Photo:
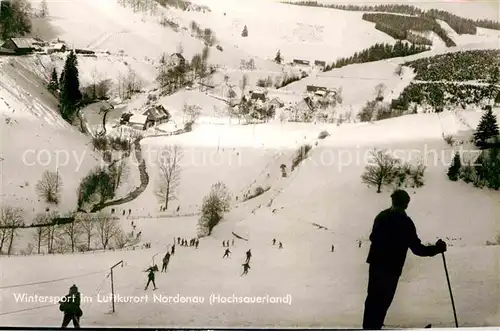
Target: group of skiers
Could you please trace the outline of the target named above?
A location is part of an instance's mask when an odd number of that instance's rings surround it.
[[[369,239],[371,243],[366,262],[369,264],[369,276],[366,299],[364,304],[363,329],[377,330],[383,327],[386,315],[394,297],[399,279],[402,273],[408,249],[418,256],[433,256],[447,252],[447,245],[441,238],[433,245],[426,246],[422,244],[417,234],[415,225],[406,212],[411,198],[405,190],[395,190],[391,196],[392,206],[379,213],[375,218]],[[64,329],[72,320],[75,328],[79,328],[79,321],[83,313],[80,307],[80,293],[74,284],[65,299],[60,301],[60,309],[64,314],[62,326]],[[155,290],[156,288],[154,274],[159,268],[155,265],[145,271],[149,273],[145,291],[152,282]],[[252,256],[250,249],[245,253],[246,257],[241,276],[246,275],[250,268],[249,264]],[[162,272],[166,272],[167,266],[175,250],[175,242],[170,252],[166,254],[163,260]],[[228,247],[229,241],[222,243],[226,248],[223,258],[228,257],[231,253]],[[198,246],[198,239],[190,241],[190,245]],[[279,249],[284,247],[279,241]],[[272,244],[276,245],[276,239],[273,239]],[[358,247],[361,247],[361,241],[358,241]],[[177,238],[179,245],[182,238]],[[187,241],[182,242],[187,246]]]
[[[223,247],[230,247],[230,242],[228,239],[227,241],[223,241],[222,244]],[[235,243],[234,239],[232,239],[231,244],[231,246],[234,246]]]
[[[199,239],[197,238],[193,238],[188,241],[189,240],[179,237],[177,237],[177,244],[184,247],[193,247],[193,246],[197,249],[199,245]],[[174,239],[174,246],[175,244],[175,237]]]

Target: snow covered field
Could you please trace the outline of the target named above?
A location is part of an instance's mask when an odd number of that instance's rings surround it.
[[[424,243],[433,243],[440,237],[448,243],[447,259],[460,327],[500,326],[499,245],[485,245],[499,236],[500,199],[498,192],[448,180],[446,172],[455,151],[476,152],[467,141],[482,112],[471,109],[440,113],[409,115],[371,123],[280,123],[276,119],[265,124],[239,125],[218,113],[228,105],[219,97],[225,94],[224,74],[237,91],[243,73],[248,75],[251,90],[259,78],[282,76],[284,69],[271,61],[279,48],[287,63],[296,58],[329,62],[381,42],[395,41],[360,18],[363,13],[284,5],[270,0],[246,1],[196,0],[212,9],[207,13],[158,8],[157,16],[143,15],[119,6],[114,0],[48,1],[50,24],[59,37],[75,47],[96,50],[97,57],[78,57],[82,87],[93,82],[95,77],[112,79],[132,68],[144,82],[144,92],[116,105],[108,123],[115,124],[123,110],[139,114],[147,105],[147,97],[158,94],[154,84],[157,60],[162,52],[173,53],[181,43],[187,60],[202,49],[203,43],[181,28],[179,32],[160,26],[157,21],[162,13],[188,29],[191,21],[212,29],[225,51],[211,50],[209,62],[220,67],[213,79],[217,96],[193,88],[158,98],[157,102],[170,111],[176,124],[182,125],[184,103],[201,106],[201,116],[191,132],[178,135],[143,138],[140,149],[150,181],[135,200],[105,208],[115,208],[122,228],[129,233],[132,220],[142,233],[140,244],[151,243],[151,247],[87,253],[0,257],[0,324],[12,326],[60,326],[62,316],[56,304],[39,301],[29,302],[22,295],[62,296],[75,283],[84,297],[82,326],[150,327],[360,327],[368,275],[368,239],[375,215],[389,205],[390,187],[380,193],[360,181],[371,148],[388,148],[409,162],[423,161],[427,168],[422,189],[407,189],[413,199],[408,210]],[[82,177],[103,162],[100,153],[93,151],[91,140],[59,117],[56,100],[43,86],[52,66],[62,69],[64,55],[41,55],[18,58],[0,57],[0,203],[22,208],[26,224],[47,207],[37,197],[35,186],[44,170],[59,171],[64,182],[60,214],[72,211],[76,205],[76,191]],[[450,51],[498,48],[498,31],[478,29],[478,36],[452,36],[459,46],[447,49],[439,48],[409,57],[348,66],[323,73],[317,73],[268,94],[279,97],[286,103],[300,100],[308,84],[342,89],[343,103],[341,110],[356,113],[367,100],[373,100],[375,85],[386,84],[385,100],[397,97],[414,77],[407,67],[400,78],[393,73],[402,62]],[[394,302],[386,319],[386,327],[420,328],[430,323],[435,327],[454,327],[453,315],[441,257],[419,258],[409,253]],[[157,273],[157,291],[144,291],[147,267],[159,261],[176,237],[191,238],[196,237],[200,206],[212,183],[223,181],[233,194],[232,208],[209,237],[201,238],[199,248],[177,246],[166,273]],[[167,212],[162,212],[155,193],[158,175],[157,154],[170,145],[180,145],[183,151],[179,191]],[[462,7],[421,1],[416,5],[448,10],[461,16],[498,19],[490,13],[495,3],[461,3]],[[130,167],[126,182],[119,189],[115,198],[124,198],[142,184],[134,148],[126,162]],[[211,295],[280,297],[285,303],[248,304],[210,303]],[[117,302],[115,314],[111,311],[109,268],[123,259],[123,266],[114,268],[114,290],[119,296],[148,297],[148,302]],[[282,177],[281,164],[289,166],[299,146],[311,144],[311,153],[295,170]],[[32,240],[33,229],[21,229],[15,245],[16,255]],[[178,295],[198,299],[198,303],[154,302],[154,297]],[[253,255],[249,275],[240,277],[245,251],[251,248]],[[223,259],[222,241],[235,239],[230,259]],[[443,141],[443,135],[453,135],[466,142],[452,148]],[[240,60],[254,58],[256,70],[239,70]],[[244,201],[243,196],[259,187],[270,189],[256,198]],[[282,251],[271,244],[273,237],[284,244]],[[318,140],[319,132],[327,130],[331,136]],[[248,26],[249,37],[241,38],[243,26]],[[94,111],[91,124],[100,123]],[[167,129],[172,127],[172,122],[158,126]],[[500,108],[494,108],[495,115],[500,119]],[[130,218],[120,216],[131,209]]]

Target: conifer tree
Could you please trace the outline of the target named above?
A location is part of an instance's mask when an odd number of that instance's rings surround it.
[[[59,84],[57,72],[55,68],[53,68],[50,81],[48,87],[49,91],[50,91],[53,93],[57,92],[57,91],[59,88]]]
[[[481,147],[485,146],[489,139],[499,136],[499,130],[497,120],[495,116],[492,111],[492,107],[487,107],[483,115],[474,135],[474,139],[476,146]]]
[[[245,25],[241,35],[243,37],[247,37],[248,35],[248,30],[246,25]]]
[[[460,154],[457,152],[455,155],[451,165],[450,164],[447,175],[449,179],[453,181],[457,181],[458,179],[461,167],[461,161]]]
[[[66,60],[59,84],[60,88],[60,111],[63,118],[68,121],[71,121],[77,110],[78,105],[82,97],[82,95],[79,89],[79,78],[77,58],[74,52],[71,51]]]
[[[278,50],[274,60],[276,63],[281,64],[282,60],[282,59],[281,55],[280,50]]]

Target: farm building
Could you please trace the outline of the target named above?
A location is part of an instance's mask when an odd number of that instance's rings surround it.
[[[145,130],[146,128],[147,117],[146,115],[142,115],[137,114],[130,116],[128,123],[132,128],[140,130]]]
[[[318,67],[324,68],[326,67],[326,63],[325,61],[315,60],[314,65]]]
[[[167,64],[170,66],[176,67],[179,66],[179,65],[184,66],[186,61],[182,54],[178,53],[174,53],[170,55],[170,56],[167,60]]]
[[[306,92],[312,92],[314,93],[318,91],[327,91],[327,89],[326,87],[310,85],[307,85],[306,88]]]
[[[150,108],[143,113],[147,118],[146,123],[146,128],[156,126],[160,124],[167,123],[170,119],[170,115],[168,111],[161,105],[157,105],[157,106]]]
[[[275,97],[266,103],[266,105],[268,108],[269,109],[276,109],[280,108],[284,106],[284,104],[279,98]]]
[[[58,52],[65,52],[66,50],[66,45],[63,43],[55,43],[57,44],[50,45],[47,49],[47,53],[50,54]]]
[[[0,48],[7,51],[5,53],[12,52],[17,55],[20,55],[32,53],[37,47],[35,44],[39,42],[35,39],[29,38],[10,38],[2,44]]]
[[[310,61],[307,60],[295,59],[293,60],[293,64],[298,65],[304,65],[308,66],[310,65]]]
[[[250,100],[259,100],[263,102],[266,102],[266,92],[264,91],[251,91],[250,94]]]

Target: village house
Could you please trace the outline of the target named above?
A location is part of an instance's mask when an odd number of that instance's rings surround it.
[[[303,65],[308,66],[310,65],[310,61],[307,60],[295,59],[293,60],[293,64],[298,65]]]
[[[326,87],[311,85],[307,85],[306,88],[306,92],[310,92],[315,93],[318,91],[327,91],[327,89]]]
[[[10,38],[2,44],[0,48],[6,53],[12,53],[16,55],[20,55],[29,54],[33,52],[37,47],[35,44],[39,42],[35,39],[29,38]]]
[[[250,100],[259,100],[264,103],[265,101],[266,103],[266,94],[268,94],[264,91],[250,91]]]
[[[279,98],[275,97],[267,102],[266,105],[267,109],[278,109],[285,106],[284,105],[284,104]]]
[[[50,45],[47,49],[47,53],[50,54],[58,52],[65,52],[66,50],[66,45],[63,43],[57,43]]]
[[[325,61],[315,60],[314,65],[323,69],[326,67],[326,63]]]
[[[308,122],[312,121],[314,114],[316,110],[313,102],[311,98],[307,97],[303,98],[300,102],[296,104],[292,111],[293,115],[292,114],[293,121],[306,122]]]
[[[168,58],[167,62],[169,66],[175,67],[180,66],[178,65],[184,66],[186,62],[185,59],[182,54],[178,53],[174,53]]]
[[[128,121],[129,126],[135,129],[140,130],[145,130],[146,128],[147,116],[145,115],[136,114],[131,116],[130,117]]]
[[[141,115],[145,115],[147,117],[145,125],[145,129],[156,126],[160,124],[167,123],[170,119],[170,115],[166,109],[161,105],[157,105],[157,106],[150,108]]]

